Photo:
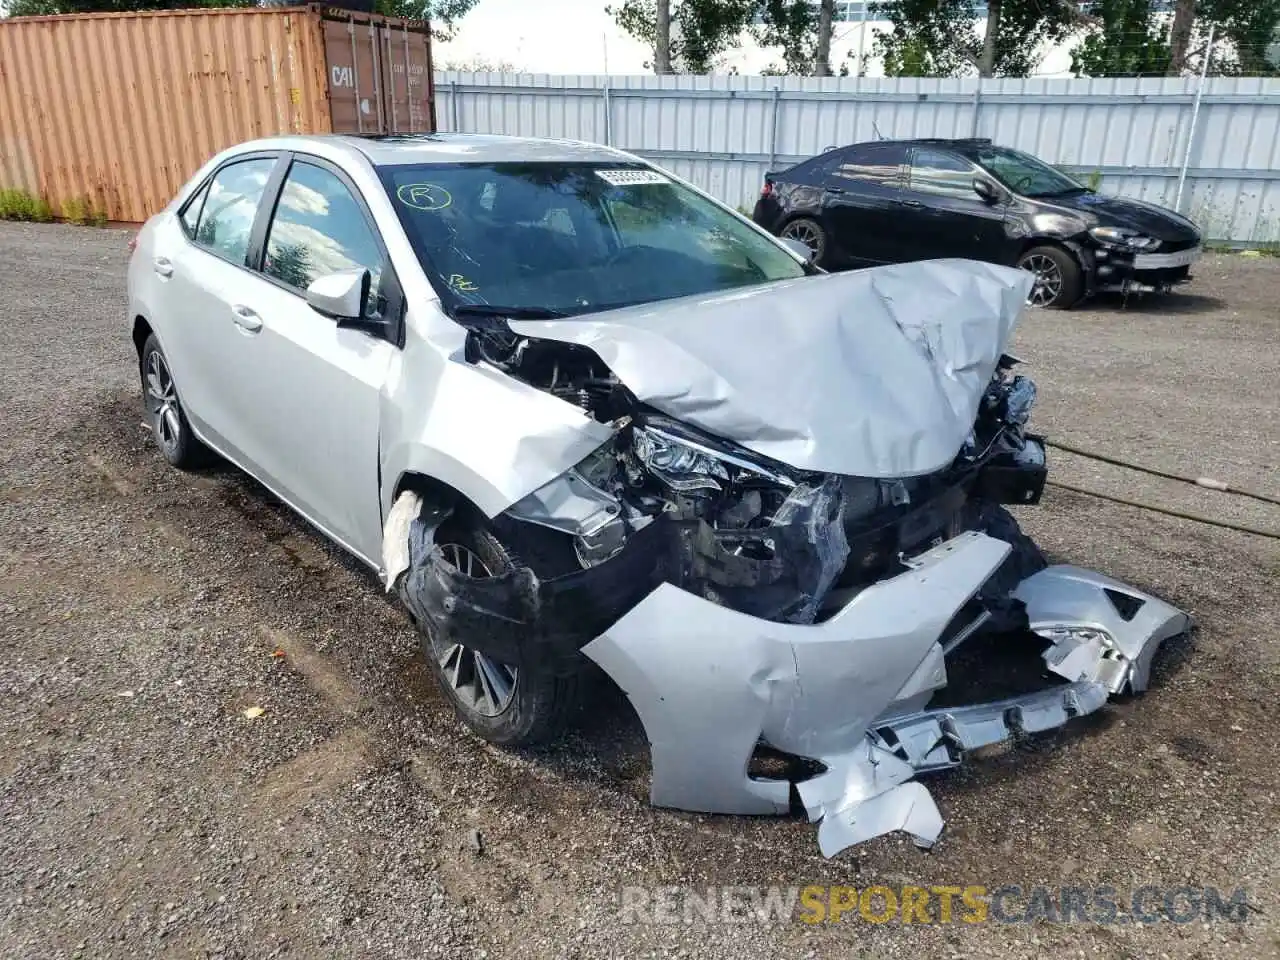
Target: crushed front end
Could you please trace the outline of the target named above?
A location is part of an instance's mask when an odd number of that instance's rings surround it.
[[[611,441],[488,520],[520,560],[501,577],[474,578],[447,563],[434,535],[460,505],[403,494],[387,522],[388,582],[432,635],[518,667],[573,672],[584,655],[602,667],[627,695],[644,726],[652,754],[652,803],[686,810],[738,814],[787,813],[797,802],[818,827],[824,855],[888,831],[905,830],[927,847],[942,830],[942,817],[915,775],[955,766],[973,749],[1056,726],[1102,707],[1109,694],[1143,690],[1159,643],[1190,628],[1186,615],[1146,594],[1088,571],[1048,565],[1002,505],[1037,503],[1046,481],[1046,449],[1026,428],[1037,390],[1002,351],[1007,326],[965,413],[971,426],[944,467],[913,475],[869,477],[794,466],[700,428],[621,378],[590,348],[530,337],[489,321],[472,329],[467,356],[574,403],[613,431]],[[1012,699],[942,708],[929,703],[947,683],[948,659],[962,644],[989,630],[1017,634],[1044,647],[1044,663],[1060,680]],[[932,332],[920,335],[899,322],[901,332],[948,378],[970,368],[941,355],[961,348]],[[690,391],[679,398],[689,411],[706,411],[712,404]],[[783,760],[776,773],[764,774],[755,761],[767,754]],[[1018,306],[1026,298],[1021,278],[1007,278]]]

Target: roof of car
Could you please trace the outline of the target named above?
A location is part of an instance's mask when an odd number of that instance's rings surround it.
[[[320,144],[361,155],[377,166],[422,163],[507,162],[557,162],[628,161],[633,159],[623,152],[605,146],[570,140],[515,137],[484,134],[433,133],[373,136],[337,135],[293,136],[261,141],[262,147],[305,149],[308,144]]]

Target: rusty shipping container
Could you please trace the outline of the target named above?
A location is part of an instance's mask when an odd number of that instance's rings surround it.
[[[57,214],[80,198],[112,220],[138,222],[162,208],[194,171],[219,150],[247,139],[285,133],[409,133],[435,130],[430,38],[427,23],[317,6],[212,9],[0,19],[0,188],[19,188],[46,199]]]

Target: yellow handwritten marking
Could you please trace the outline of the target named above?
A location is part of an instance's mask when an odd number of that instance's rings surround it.
[[[449,191],[438,185],[427,183],[407,184],[397,188],[397,198],[404,204],[420,210],[431,211],[442,209],[451,205],[452,197]]]

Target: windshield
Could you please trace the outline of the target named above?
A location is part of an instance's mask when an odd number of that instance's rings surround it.
[[[642,164],[538,163],[394,165],[378,170],[417,255],[447,309],[472,304],[541,309],[569,315],[804,276],[807,269],[773,241],[708,200]]]
[[[1029,154],[1003,147],[980,148],[975,157],[979,165],[1016,193],[1031,197],[1086,191],[1085,187],[1064,173]]]

